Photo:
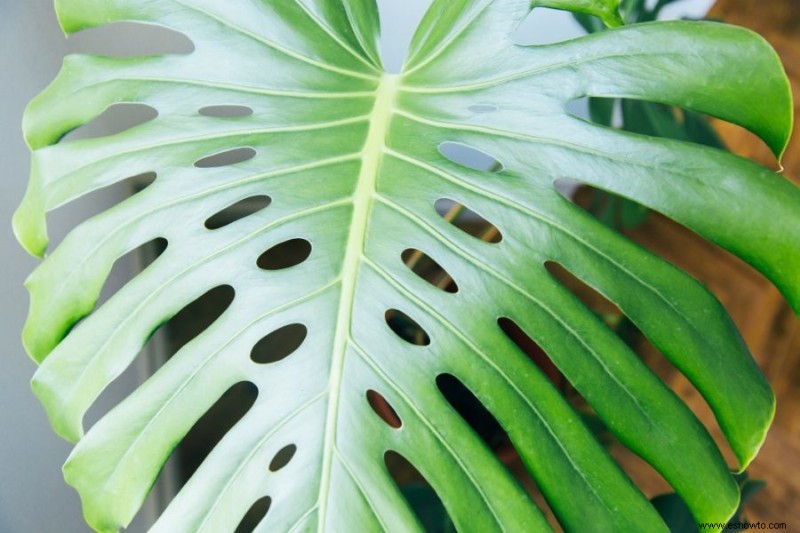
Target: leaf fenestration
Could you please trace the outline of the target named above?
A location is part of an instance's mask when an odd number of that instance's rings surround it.
[[[32,304],[23,342],[40,366],[32,384],[57,432],[77,444],[64,469],[68,482],[79,490],[90,526],[113,532],[129,523],[173,448],[226,390],[244,380],[259,388],[254,405],[213,449],[152,530],[212,532],[234,529],[257,501],[269,504],[257,531],[376,529],[421,530],[420,522],[385,469],[384,456],[390,450],[407,459],[431,485],[458,531],[549,530],[549,526],[526,492],[437,389],[436,376],[450,375],[471,392],[503,429],[564,529],[664,531],[658,512],[617,466],[544,372],[505,334],[497,319],[506,317],[540,347],[615,435],[670,482],[698,521],[725,522],[738,507],[739,489],[712,438],[687,407],[581,302],[548,274],[546,263],[555,261],[617,305],[707,399],[743,469],[757,453],[774,412],[773,394],[718,300],[689,276],[594,220],[559,194],[554,182],[568,178],[619,194],[673,218],[756,266],[799,308],[800,192],[794,184],[744,159],[711,148],[606,129],[570,116],[567,104],[583,97],[612,97],[665,103],[734,122],[758,134],[780,156],[791,131],[791,102],[787,81],[773,50],[755,33],[721,24],[678,22],[632,25],[554,45],[516,46],[510,36],[534,4],[599,15],[611,27],[620,23],[615,0],[435,0],[421,24],[400,75],[384,75],[377,51],[378,21],[375,0],[112,0],[58,0],[59,20],[67,33],[120,21],[158,24],[187,35],[196,48],[190,54],[124,58],[69,56],[55,81],[28,106],[24,132],[34,154],[29,189],[13,223],[23,247],[41,257],[47,250],[46,212],[137,173],[154,172],[158,177],[148,188],[77,226],[27,280]],[[223,314],[84,435],[81,418],[103,390],[132,363],[152,332],[207,290],[225,284],[237,294]],[[59,144],[60,137],[118,103],[147,104],[159,115],[128,132]],[[95,302],[115,259],[156,237],[169,241],[165,254],[95,310]],[[303,324],[305,337],[286,358],[271,362],[251,357],[260,340],[290,324]],[[425,282],[401,258],[405,250],[424,250],[458,284],[456,293]],[[208,218],[247,198],[270,198],[269,207],[209,230]],[[444,142],[464,145],[503,163],[488,169],[461,164],[439,151]],[[435,206],[449,198],[481,215],[447,218]],[[195,165],[209,157],[245,147],[251,151],[229,165]],[[307,243],[303,257],[266,257],[283,243]],[[227,118],[203,111],[224,106],[252,111]],[[387,418],[377,415],[368,391],[379,391]],[[291,444],[291,460],[272,470],[272,461]],[[492,237],[469,225],[494,228]]]

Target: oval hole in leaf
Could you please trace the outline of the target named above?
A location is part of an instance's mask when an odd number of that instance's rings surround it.
[[[190,38],[181,32],[160,25],[136,22],[114,22],[102,26],[86,29],[70,36],[70,51],[116,57],[135,57],[170,54],[188,54],[194,51],[195,47]]]
[[[390,450],[384,454],[384,460],[387,470],[420,523],[423,531],[433,532],[456,531],[445,507],[435,490],[426,479],[405,457],[394,451]]]
[[[492,104],[472,104],[467,108],[471,111],[475,113],[490,113],[495,112],[499,110],[499,106]]]
[[[223,285],[211,289],[201,296],[186,306],[160,328],[165,331],[171,354],[173,354],[213,324],[231,305],[235,296],[235,290],[230,285]]]
[[[305,325],[295,323],[280,328],[270,333],[255,344],[251,352],[251,360],[259,364],[268,364],[280,361],[292,354],[301,346],[307,336],[307,329]]]
[[[408,343],[419,346],[425,346],[430,345],[431,340],[427,333],[417,322],[401,311],[394,309],[386,310],[385,317],[386,323],[396,335]]]
[[[646,222],[651,213],[649,209],[635,201],[612,192],[606,191],[569,178],[559,178],[554,181],[554,187],[564,198],[577,206],[606,226],[618,232],[625,232],[633,230]]]
[[[389,402],[379,393],[371,389],[366,392],[367,400],[370,406],[377,415],[385,422],[394,429],[398,429],[402,426],[402,422],[399,416]]]
[[[497,449],[501,444],[505,444],[509,441],[506,433],[495,418],[469,389],[459,380],[451,374],[440,374],[436,379],[437,386],[444,397],[453,408],[472,428],[491,449]]]
[[[258,396],[258,388],[253,383],[244,381],[231,386],[193,426],[179,446],[179,455],[184,477],[188,480],[212,450],[233,427],[238,421],[242,419],[254,404]]]
[[[239,105],[216,105],[212,106],[207,106],[198,110],[198,113],[205,116],[219,118],[235,118],[249,116],[253,114],[253,109],[247,106]]]
[[[206,228],[212,230],[219,229],[258,212],[270,205],[272,199],[265,195],[259,195],[246,198],[235,203],[218,212],[206,220],[204,224]]]
[[[609,326],[615,327],[624,316],[624,315],[617,305],[612,302],[595,289],[576,276],[560,264],[554,261],[546,261],[544,264],[549,274],[563,286],[575,295],[587,307],[600,317],[604,319]]]
[[[202,158],[194,163],[194,166],[198,168],[213,168],[233,165],[247,161],[255,157],[257,152],[252,148],[248,147],[242,147],[221,152]]]
[[[620,105],[620,100],[615,98],[591,97],[582,97],[569,101],[565,106],[565,111],[569,114],[577,118],[590,121],[601,126],[619,128],[622,126],[622,114]]]
[[[586,120],[585,119],[589,118],[589,99],[585,97],[583,98],[576,99],[567,103],[565,107],[565,111],[572,116]]]
[[[464,232],[485,242],[494,243],[502,242],[503,236],[499,229],[493,224],[474,211],[462,204],[447,198],[441,198],[435,202],[435,208],[438,214],[453,225]]]
[[[286,269],[301,264],[310,256],[312,249],[311,243],[306,239],[292,239],[276,245],[263,253],[257,260],[257,266],[262,269],[272,271]]]
[[[496,158],[483,151],[465,144],[457,142],[448,141],[440,144],[438,150],[444,157],[453,162],[474,170],[497,173],[502,171],[504,168],[503,164]]]
[[[248,510],[236,528],[234,533],[253,533],[263,519],[267,514],[271,506],[272,501],[269,496],[264,496],[256,501]]]
[[[566,199],[571,202],[573,201],[573,197],[577,191],[583,184],[576,180],[569,178],[558,178],[553,181],[553,186],[556,191]]]
[[[408,268],[418,276],[432,285],[440,289],[450,293],[454,293],[458,292],[458,287],[455,281],[449,273],[428,255],[416,249],[406,249],[401,256],[404,263]]]
[[[272,472],[276,472],[285,467],[291,460],[294,456],[297,450],[297,445],[291,444],[286,446],[276,453],[269,465],[269,470]]]
[[[497,321],[498,325],[503,332],[525,355],[529,357],[534,364],[541,369],[554,384],[561,387],[565,381],[563,376],[559,370],[539,344],[530,337],[512,320],[506,317],[500,317]]]
[[[94,138],[115,135],[149,122],[158,117],[158,110],[144,103],[117,103],[111,105],[89,122],[70,131],[62,137],[61,141],[66,142],[81,139]]]

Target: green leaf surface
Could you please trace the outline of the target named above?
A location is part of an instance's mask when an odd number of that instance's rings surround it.
[[[13,221],[20,242],[32,253],[44,257],[48,244],[45,215],[59,206],[135,174],[156,172],[154,184],[75,228],[27,280],[32,302],[23,342],[40,367],[32,383],[57,433],[77,444],[64,469],[66,480],[80,492],[87,520],[97,531],[115,531],[131,522],[171,452],[198,419],[234,384],[251,381],[259,390],[255,404],[219,443],[162,515],[153,531],[215,532],[232,530],[254,501],[269,495],[272,505],[257,531],[418,531],[422,527],[382,462],[388,449],[401,454],[431,483],[458,531],[538,531],[550,528],[526,492],[439,392],[436,377],[454,375],[497,418],[565,530],[665,531],[660,515],[613,461],[565,398],[497,324],[508,317],[538,344],[618,439],[652,465],[677,490],[697,521],[725,522],[738,507],[739,490],[714,442],[693,414],[598,317],[547,272],[546,263],[555,261],[612,301],[705,396],[743,469],[757,453],[774,413],[773,394],[721,304],[697,281],[606,227],[561,196],[553,184],[565,177],[623,196],[665,214],[756,266],[800,309],[799,189],[753,162],[711,148],[613,130],[575,118],[565,110],[570,101],[587,96],[659,102],[718,117],[750,129],[781,155],[792,128],[789,86],[776,55],[760,37],[746,30],[714,23],[669,22],[618,28],[560,44],[522,47],[510,37],[531,8],[529,0],[435,0],[416,33],[402,74],[384,74],[377,54],[378,18],[374,0],[58,0],[58,17],[67,33],[122,20],[161,25],[186,34],[196,46],[191,54],[130,58],[69,56],[55,82],[29,105],[23,126],[34,155],[29,189]],[[208,290],[225,284],[236,291],[231,307],[85,434],[81,420],[102,391],[130,365],[154,330]],[[122,101],[146,104],[158,110],[158,118],[113,136],[59,143],[65,134]],[[159,236],[168,242],[166,252],[101,306],[94,306],[115,260]],[[309,334],[298,350],[278,363],[259,364],[250,359],[251,348],[265,335],[294,322],[306,325]],[[484,243],[449,223],[433,207],[443,197],[466,205],[498,228],[503,240]],[[400,258],[406,249],[419,249],[443,267],[459,287],[453,294],[418,277]],[[284,270],[258,268],[260,254],[294,238],[311,243],[309,259]],[[272,200],[267,208],[219,229],[206,229],[205,220],[241,200],[264,194]],[[438,148],[449,141],[486,153],[503,165],[486,172],[445,157]],[[384,319],[388,310],[399,310],[423,328],[430,343],[415,346],[398,337]],[[253,148],[256,157],[228,166],[206,168],[195,163],[236,148]],[[403,423],[396,429],[374,414],[365,395],[370,389],[382,394]],[[616,1],[536,3],[612,16]],[[205,116],[197,110],[218,105],[247,106],[253,115],[231,118]],[[267,471],[272,457],[290,443],[298,447],[290,463],[278,472]]]

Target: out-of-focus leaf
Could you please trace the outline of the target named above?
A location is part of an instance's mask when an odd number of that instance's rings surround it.
[[[618,100],[605,98],[594,98],[590,97],[588,101],[589,107],[590,118],[596,123],[608,126],[612,125],[614,109],[616,101]]]
[[[726,149],[725,145],[707,118],[697,113],[683,110],[683,127],[686,132],[688,140],[719,149]]]
[[[418,484],[411,484],[401,488],[404,496],[419,519],[423,528],[426,533],[455,533],[455,528],[446,511],[441,501],[430,486]]]
[[[584,29],[588,33],[595,33],[605,29],[605,25],[603,24],[601,20],[594,16],[588,14],[582,13],[573,13],[574,18]]]
[[[667,525],[671,533],[696,533],[698,528],[689,509],[680,497],[674,493],[654,497],[651,502]]]
[[[634,100],[624,99],[622,103],[623,129],[635,133],[679,140],[689,140],[686,132],[676,119],[672,108],[667,106]]]

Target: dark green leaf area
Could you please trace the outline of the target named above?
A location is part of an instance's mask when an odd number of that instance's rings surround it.
[[[427,485],[417,484],[411,484],[402,488],[403,495],[419,519],[423,528],[426,533],[455,533],[456,529],[449,517],[441,501],[431,487]]]

